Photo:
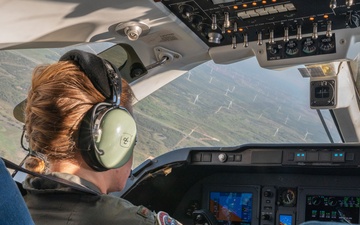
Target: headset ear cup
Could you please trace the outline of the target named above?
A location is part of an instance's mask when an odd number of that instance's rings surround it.
[[[133,150],[135,146],[136,142],[137,131],[136,124],[133,118],[130,114],[126,109],[120,107],[116,107],[106,111],[102,118],[98,123],[101,131],[95,141],[95,146],[97,150],[95,153],[98,162],[104,167],[109,169],[114,168],[118,168],[122,166],[129,161],[133,154]]]
[[[137,131],[136,124],[133,118],[126,109],[119,107],[109,107],[110,104],[104,103],[100,103],[87,112],[82,121],[79,130],[79,136],[78,147],[80,148],[83,159],[91,168],[97,171],[104,171],[110,169],[118,168],[124,165],[132,156],[136,141]],[[105,104],[108,107],[98,107]]]
[[[78,133],[78,147],[80,150],[83,160],[93,169],[97,171],[104,171],[108,170],[105,168],[99,163],[95,154],[95,148],[93,138],[93,119],[94,121],[93,115],[94,115],[98,114],[96,112],[97,106],[95,105],[87,112],[81,122]]]

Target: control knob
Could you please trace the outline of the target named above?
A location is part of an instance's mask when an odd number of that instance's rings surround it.
[[[315,53],[316,49],[316,47],[315,40],[312,38],[306,38],[304,42],[303,41],[303,46],[302,51],[307,54],[311,54]]]
[[[297,42],[293,40],[291,40],[287,42],[285,46],[285,53],[290,56],[294,56],[294,55],[298,54],[299,51]]]
[[[182,5],[180,5],[179,8],[179,10],[181,14],[183,17],[184,18],[189,18],[194,10],[195,9],[191,6],[186,4]]]
[[[271,220],[271,216],[268,214],[263,214],[261,217],[262,220],[269,220],[267,221]]]
[[[334,50],[335,49],[335,45],[333,40],[332,37],[325,37],[321,39],[320,50],[324,51],[325,52],[330,52]]]
[[[269,198],[273,196],[273,193],[270,191],[264,191],[263,195],[265,196],[263,197],[268,197]]]
[[[222,154],[219,154],[218,158],[220,162],[226,162],[227,158],[227,155],[224,153],[220,153]]]
[[[199,24],[203,21],[203,17],[199,15],[194,14],[193,16],[192,14],[189,18],[189,20],[194,28],[198,27]]]

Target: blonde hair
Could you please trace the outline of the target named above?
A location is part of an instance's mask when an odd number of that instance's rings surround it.
[[[105,98],[93,85],[86,75],[79,68],[73,61],[61,61],[47,66],[39,66],[34,70],[32,79],[31,88],[28,94],[25,112],[25,126],[27,138],[29,142],[29,148],[33,151],[43,154],[50,163],[54,160],[74,160],[77,149],[77,133],[81,120],[89,109],[94,105],[105,100]],[[130,88],[126,81],[122,80],[122,92],[121,96],[122,106],[131,111],[132,99],[132,93]],[[29,157],[26,163],[31,170],[40,170],[37,168],[44,168],[40,172],[44,172],[45,166],[40,165],[38,161],[33,159],[37,157]]]

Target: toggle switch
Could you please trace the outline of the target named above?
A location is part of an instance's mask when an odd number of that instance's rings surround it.
[[[335,9],[337,7],[337,3],[336,0],[330,0],[330,2],[329,6],[331,9]]]
[[[257,43],[260,47],[263,43],[262,32],[261,31],[257,33],[258,38]]]
[[[350,8],[354,3],[354,1],[352,0],[346,0],[346,4],[347,8]]]
[[[289,40],[289,28],[288,27],[284,27],[284,39],[283,37],[284,42],[288,42]]]
[[[299,23],[299,25],[297,25],[297,31],[296,38],[297,40],[301,40],[302,38],[302,27]]]
[[[318,28],[317,23],[313,23],[313,28],[312,39],[314,39],[314,40],[318,38]]]
[[[270,30],[269,43],[270,44],[274,44],[275,43],[274,38],[274,30]]]
[[[212,21],[211,28],[212,30],[216,30],[217,28],[217,19],[216,14],[212,14]]]
[[[249,46],[248,38],[248,34],[246,33],[245,32],[243,36],[244,38],[243,47],[245,47],[245,48]]]
[[[238,31],[238,27],[236,22],[234,22],[233,28],[233,32],[237,32]]]
[[[224,23],[223,27],[228,28],[229,28],[231,24],[230,23],[229,14],[230,13],[226,12],[224,14]]]
[[[331,37],[332,35],[332,22],[329,20],[327,23],[326,37]]]
[[[233,35],[232,38],[232,49],[236,49],[237,45],[237,42],[236,35]]]

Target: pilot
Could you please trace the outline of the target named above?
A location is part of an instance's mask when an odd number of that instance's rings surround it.
[[[58,62],[50,65],[37,67],[33,73],[31,87],[28,94],[24,108],[25,128],[25,138],[28,142],[30,155],[26,160],[25,166],[29,170],[37,172],[40,176],[28,176],[22,185],[28,191],[25,200],[35,224],[176,224],[181,224],[162,211],[156,213],[143,206],[136,206],[124,199],[107,194],[123,189],[130,174],[133,160],[133,151],[136,141],[136,125],[132,116],[132,102],[133,94],[127,82],[121,78],[119,70],[109,62],[93,54],[78,50],[71,50],[63,55]]]

